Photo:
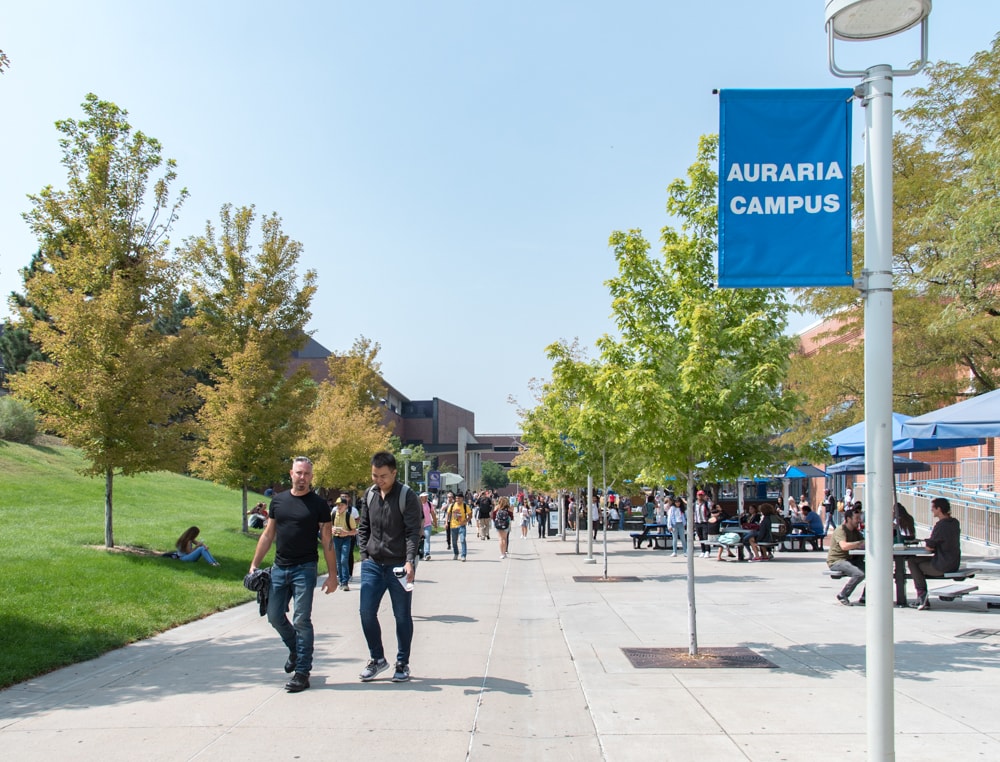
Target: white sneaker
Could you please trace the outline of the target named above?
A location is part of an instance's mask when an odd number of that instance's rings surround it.
[[[676,552],[672,552],[671,555],[672,557],[676,557],[677,555],[677,553]]]

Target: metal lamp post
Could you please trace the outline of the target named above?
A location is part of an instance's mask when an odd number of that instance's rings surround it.
[[[892,428],[892,266],[893,262],[892,115],[892,77],[919,73],[927,61],[927,23],[932,0],[826,0],[829,70],[838,77],[862,77],[862,83],[856,90],[866,111],[864,183],[865,200],[864,267],[859,285],[864,297],[864,354],[866,494],[869,519],[866,524],[867,615],[866,619],[867,731],[869,760],[894,760],[894,697],[893,692],[894,642],[892,598],[892,512],[893,490]],[[835,62],[835,39],[854,41],[885,38],[910,29],[921,24],[921,59],[913,69],[895,70],[885,63],[859,71],[842,70]]]
[[[409,459],[413,452],[411,448],[403,447],[400,452],[404,459],[404,476],[403,483],[408,485],[409,471]]]

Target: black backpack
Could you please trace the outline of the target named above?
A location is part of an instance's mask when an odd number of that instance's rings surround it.
[[[511,520],[511,513],[505,508],[498,510],[494,518],[494,525],[497,530],[505,530],[509,529]]]

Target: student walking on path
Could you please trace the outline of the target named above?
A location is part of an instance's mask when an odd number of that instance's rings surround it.
[[[385,655],[378,615],[379,606],[385,594],[389,593],[396,628],[397,650],[393,682],[404,682],[410,679],[410,652],[413,633],[412,606],[412,584],[415,578],[416,558],[423,523],[420,502],[416,494],[397,480],[396,460],[392,452],[382,451],[375,454],[371,461],[373,486],[366,492],[358,534],[361,559],[360,613],[362,628],[369,651],[370,659],[359,676],[362,682],[369,682],[389,667]]]
[[[471,510],[465,503],[464,495],[460,492],[455,495],[455,501],[449,508],[446,518],[446,524],[451,536],[451,544],[453,555],[456,560],[460,557],[463,562],[467,559],[467,542],[466,538],[467,526],[471,517]]]
[[[501,497],[498,501],[497,506],[493,513],[492,520],[499,539],[500,555],[501,560],[507,558],[509,541],[510,528],[513,518],[510,507],[509,500],[505,497]]]
[[[328,575],[321,588],[327,594],[336,590],[337,568],[331,529],[331,515],[327,503],[312,490],[313,464],[308,457],[295,457],[290,473],[292,488],[274,496],[271,502],[268,522],[258,541],[249,572],[256,572],[273,543],[276,548],[274,563],[271,569],[267,613],[268,620],[280,636],[289,654],[284,666],[286,673],[294,673],[284,687],[288,692],[295,693],[308,689],[314,649],[314,631],[311,616],[318,571],[317,534],[327,563]],[[292,621],[286,616],[290,602],[294,609]]]

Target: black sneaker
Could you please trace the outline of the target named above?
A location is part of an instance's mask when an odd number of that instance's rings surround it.
[[[928,596],[925,592],[925,594],[918,596],[916,609],[920,610],[928,610],[931,608]]]
[[[294,672],[297,662],[297,654],[294,652],[290,652],[288,658],[285,663],[284,667],[284,671],[289,674]]]
[[[364,669],[359,676],[361,681],[365,682],[373,680],[379,674],[389,668],[388,662],[383,658],[377,660],[373,659],[369,660]]]
[[[309,676],[303,673],[296,672],[286,684],[285,686],[286,692],[293,693],[304,691],[310,687]]]
[[[853,604],[856,606],[866,607],[866,601],[864,597],[863,597]]]
[[[401,662],[396,662],[395,669],[392,679],[393,682],[405,682],[409,680],[410,676],[410,670],[408,664]]]
[[[837,599],[842,605],[847,606],[852,606],[852,605],[848,597],[840,595],[837,595]]]

